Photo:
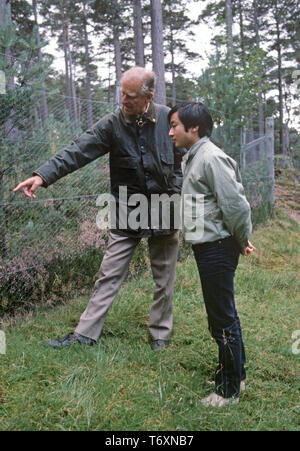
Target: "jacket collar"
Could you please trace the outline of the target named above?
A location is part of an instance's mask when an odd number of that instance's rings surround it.
[[[138,122],[141,124],[140,126],[144,125],[146,122],[155,123],[157,122],[157,109],[154,103],[151,101],[149,105],[148,110],[143,114],[138,116],[134,115],[129,115],[125,114],[123,108],[121,110],[122,114],[127,125],[133,124]]]
[[[183,157],[186,163],[192,159],[199,150],[203,144],[211,140],[206,136],[201,138],[197,141]]]

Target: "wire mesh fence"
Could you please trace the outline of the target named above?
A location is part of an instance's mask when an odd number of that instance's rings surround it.
[[[78,279],[77,287],[82,286],[89,273],[95,274],[101,255],[99,251],[105,239],[105,233],[97,228],[95,219],[97,212],[96,199],[99,194],[109,190],[108,158],[104,157],[77,171],[47,189],[40,189],[37,200],[28,200],[22,195],[13,193],[13,188],[21,181],[31,176],[34,170],[66,146],[87,127],[88,102],[83,99],[77,99],[77,119],[73,122],[74,110],[69,109],[68,97],[57,95],[47,95],[47,118],[42,114],[44,93],[25,106],[17,98],[9,112],[1,118],[0,153],[0,290],[1,296],[0,313],[12,312],[19,306],[26,309],[33,306],[46,296],[46,292],[53,291],[52,299],[60,296],[70,279]],[[112,110],[113,106],[105,102],[90,101],[94,117],[101,117]],[[95,266],[89,262],[96,261]]]
[[[109,168],[107,156],[102,157],[45,189],[39,189],[37,199],[29,200],[20,194],[13,193],[13,188],[21,181],[31,176],[32,172],[71,142],[74,138],[87,129],[92,116],[94,122],[113,110],[113,105],[109,103],[69,98],[55,94],[48,95],[42,93],[33,97],[24,98],[17,97],[15,102],[2,109],[0,142],[0,315],[9,314],[19,310],[23,311],[45,302],[52,303],[63,298],[65,293],[75,288],[89,287],[98,269],[107,235],[107,230],[99,230],[96,223],[96,217],[99,210],[96,204],[98,195],[109,191]],[[241,164],[247,194],[254,211],[269,203],[270,175],[264,164],[264,158],[255,159],[250,154],[255,147],[251,146],[241,154],[241,131],[237,129],[225,130],[220,127],[215,130],[212,139],[237,160],[251,160],[251,164]],[[260,144],[261,155],[266,156],[265,138]]]
[[[264,133],[253,130],[249,130],[244,127],[218,127],[213,131],[212,140],[223,149],[238,162],[242,176],[243,184],[252,209],[252,214],[254,222],[259,222],[270,214],[273,205],[275,201],[274,194],[275,179],[274,178],[274,118],[266,118]]]

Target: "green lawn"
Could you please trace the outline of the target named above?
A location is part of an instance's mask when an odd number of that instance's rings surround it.
[[[87,430],[126,431],[281,430],[300,430],[300,388],[299,379],[300,345],[293,345],[292,332],[300,330],[299,313],[299,269],[300,239],[299,226],[278,209],[275,218],[253,233],[252,242],[258,248],[256,254],[248,258],[241,257],[236,277],[236,302],[242,326],[247,356],[248,379],[247,390],[242,394],[239,405],[217,409],[204,407],[200,400],[213,390],[210,384],[217,361],[217,347],[209,334],[197,269],[192,256],[178,264],[175,294],[174,319],[174,331],[169,348],[156,352],[150,349],[147,332],[147,324],[153,288],[150,271],[129,281],[124,285],[107,318],[103,335],[95,346],[86,348],[78,345],[62,350],[54,350],[43,345],[44,341],[64,335],[75,327],[89,297],[76,298],[67,304],[47,310],[41,310],[19,321],[4,325],[7,343],[7,353],[0,356],[0,430]]]

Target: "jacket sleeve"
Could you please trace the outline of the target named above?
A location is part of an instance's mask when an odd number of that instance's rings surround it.
[[[44,180],[43,186],[47,187],[66,175],[82,167],[110,151],[112,139],[111,138],[112,134],[110,124],[106,117],[96,123],[94,127],[81,135],[71,143],[71,145],[65,148],[36,170],[33,174],[38,175]]]
[[[205,163],[205,172],[207,177],[207,181],[210,188],[215,197],[223,216],[223,222],[229,232],[236,240],[242,250],[246,248],[252,231],[251,214],[251,208],[246,198],[237,163],[234,160],[224,153],[224,155],[213,156]]]

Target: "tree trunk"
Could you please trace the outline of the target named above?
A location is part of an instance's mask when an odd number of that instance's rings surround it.
[[[44,88],[41,94],[41,116],[43,125],[47,120],[48,118],[48,109],[47,100]],[[39,46],[40,43],[40,37],[38,25],[37,0],[32,0],[33,11],[34,13],[35,22],[37,26],[36,41]],[[41,62],[42,60],[42,54],[40,48],[38,50],[38,61]],[[44,82],[43,85],[44,87]]]
[[[87,16],[86,4],[84,0],[83,2],[83,10],[84,16],[83,15],[84,32],[85,52],[85,56],[86,78],[86,85],[87,107],[87,118],[88,128],[92,128],[93,122],[93,115],[91,97],[91,75],[90,66],[89,47],[88,38],[87,25],[87,21],[86,14]]]
[[[166,97],[165,74],[164,58],[163,39],[163,30],[162,11],[161,0],[151,0],[151,26],[152,48],[152,54],[153,70],[157,77],[156,90],[154,98],[156,102],[162,104],[166,104]]]
[[[5,20],[5,14],[6,12],[5,8],[6,4],[6,0],[0,0],[0,27],[2,28],[4,26]]]
[[[6,213],[5,209],[2,205],[3,201],[3,180],[6,169],[3,168],[4,163],[2,160],[3,156],[3,152],[1,148],[3,144],[3,140],[0,140],[0,257],[3,259],[7,257],[7,249],[6,226]],[[10,5],[4,0],[0,0],[0,27],[4,29],[11,20],[11,12]],[[1,94],[5,94],[9,90],[14,89],[14,77],[6,71],[2,81],[4,82],[3,91]],[[3,138],[13,138],[11,132],[14,127],[12,119],[7,119],[3,125]],[[11,55],[10,48],[8,47],[4,49],[4,58],[7,63],[11,63]]]
[[[240,34],[240,43],[242,59],[243,68],[245,69],[245,41],[244,30],[243,11],[242,4],[241,0],[238,1],[239,16]]]
[[[278,75],[278,81],[279,103],[279,116],[280,128],[279,126],[280,132],[280,147],[282,152],[284,152],[283,143],[283,100],[282,77],[282,55],[281,42],[280,25],[280,21],[278,8],[277,1],[275,3],[275,12],[274,16],[276,25],[276,47],[277,53]]]
[[[226,20],[227,36],[227,48],[229,60],[230,64],[233,65],[233,44],[232,25],[233,25],[232,10],[231,0],[226,0],[225,11]]]
[[[264,122],[265,122],[264,117],[263,99],[262,90],[262,82],[260,77],[259,83],[258,102],[259,127],[259,136],[261,137],[263,136],[265,131]],[[255,37],[256,47],[258,51],[260,47],[259,27],[258,18],[258,11],[257,0],[253,0],[254,21],[255,31]],[[259,160],[262,160],[263,156],[264,147],[261,143],[259,149]],[[261,77],[260,75],[258,76]]]
[[[69,78],[70,82],[71,94],[72,103],[74,114],[74,120],[77,127],[78,124],[77,100],[76,92],[75,83],[73,75],[73,67],[71,50],[70,46],[69,29],[69,20],[67,17],[66,36],[66,43],[68,56],[69,68]]]
[[[110,50],[110,46],[109,44],[108,57],[108,83],[107,98],[107,102],[110,103],[111,101],[111,68],[112,64],[111,63],[111,59],[110,54],[111,54]]]
[[[144,48],[143,30],[142,23],[142,11],[141,0],[133,0],[134,25],[134,38],[135,60],[135,64],[138,66],[145,67]]]
[[[1,28],[7,26],[11,21],[11,6],[9,2],[5,0],[0,0],[0,26]],[[11,74],[8,77],[6,73],[6,89],[9,89],[7,90],[13,89],[15,85],[14,80],[13,74]],[[6,62],[10,63],[12,60],[11,52],[10,47],[6,47],[4,51],[4,58]]]
[[[1,27],[6,27],[11,21],[11,7],[10,3],[5,0],[1,0],[0,7],[1,7],[0,14],[1,18],[0,19],[0,23]],[[18,135],[18,129],[13,123],[12,119],[8,118],[5,123],[5,134],[7,139],[14,140]],[[15,83],[14,76],[11,70],[9,69],[5,71],[5,91],[13,90],[15,87]],[[11,50],[9,46],[4,49],[4,59],[8,65],[12,65],[13,60],[12,59]],[[14,113],[12,109],[11,117]]]
[[[170,43],[171,63],[172,83],[172,106],[176,105],[176,95],[177,97],[176,88],[176,74],[175,70],[174,51],[174,47],[173,32],[171,28],[170,35],[170,39],[171,39]]]
[[[274,163],[274,119],[271,117],[266,118],[266,119],[266,127],[265,125],[266,133],[266,155],[265,155],[267,163],[268,169],[268,174],[270,182],[269,197],[269,201],[272,206],[275,202],[275,186]]]
[[[114,100],[115,108],[117,108],[121,106],[121,95],[120,88],[122,72],[121,53],[120,42],[119,37],[119,33],[116,27],[114,27],[113,44],[114,42],[115,63],[116,82],[115,83],[115,96]]]
[[[113,0],[114,7],[115,11],[115,16],[113,20],[113,42],[114,46],[115,66],[116,81],[115,84],[115,95],[114,102],[115,108],[121,107],[121,95],[120,88],[122,72],[122,65],[121,50],[119,34],[119,27],[117,22],[118,6],[118,0]]]
[[[64,50],[65,66],[65,75],[66,87],[67,103],[67,107],[69,115],[70,122],[72,127],[74,122],[73,115],[72,107],[71,94],[70,80],[69,73],[69,65],[67,47],[67,39],[66,35],[67,33],[66,31],[67,23],[64,18],[63,31],[63,46]]]

